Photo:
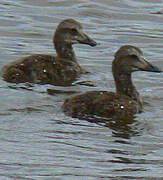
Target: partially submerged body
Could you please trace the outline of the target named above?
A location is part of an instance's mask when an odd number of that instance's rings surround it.
[[[1,75],[4,80],[11,83],[19,83],[28,82],[42,84],[62,85],[63,86],[71,85],[74,80],[79,77],[81,73],[85,72],[81,68],[77,61],[75,54],[73,50],[72,45],[78,43],[83,44],[87,44],[91,46],[96,46],[96,42],[85,34],[80,23],[72,19],[64,19],[58,26],[55,32],[53,40],[57,55],[53,56],[44,54],[35,54],[25,57],[18,60],[10,63],[4,66],[1,71]]]
[[[79,77],[82,72],[83,72],[80,66],[72,61],[67,61],[63,59],[58,58],[49,55],[35,54],[36,55],[28,56],[17,61],[13,62],[8,65],[4,66],[2,70],[3,75],[3,79],[4,79],[8,82],[16,83],[20,83],[27,82],[41,84],[48,84],[66,86],[71,85],[73,81],[75,81],[77,77]]]
[[[68,115],[73,117],[77,117],[81,119],[89,119],[98,116],[102,118],[123,119],[123,120],[133,118],[134,114],[137,113],[142,112],[142,102],[138,92],[132,82],[131,76],[131,72],[138,71],[161,72],[161,70],[155,66],[146,61],[141,50],[135,46],[125,45],[120,48],[115,54],[115,57],[112,64],[112,70],[115,82],[116,88],[116,92],[98,91],[89,91],[79,95],[66,99],[62,107],[63,111]]]

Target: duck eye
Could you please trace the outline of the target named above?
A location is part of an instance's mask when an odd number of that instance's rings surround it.
[[[133,55],[135,54],[131,55],[130,56],[130,57],[136,59],[137,57],[137,55]]]
[[[76,35],[78,33],[76,29],[72,28],[74,29],[71,29],[71,33],[74,35]]]

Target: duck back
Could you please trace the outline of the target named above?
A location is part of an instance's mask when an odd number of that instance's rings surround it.
[[[119,95],[113,92],[101,91],[88,91],[88,92],[66,99],[62,107],[64,112],[68,115],[73,117],[77,117],[81,119],[87,119],[92,118],[96,116],[108,118],[121,117],[132,117],[138,110],[137,103],[134,101],[129,97],[124,95]]]
[[[42,84],[63,85],[69,85],[83,72],[77,62],[69,61],[49,55],[39,54],[33,54],[35,55],[28,56],[21,59],[13,62],[3,67],[2,72],[2,76],[5,81],[13,83],[21,83],[28,82]]]

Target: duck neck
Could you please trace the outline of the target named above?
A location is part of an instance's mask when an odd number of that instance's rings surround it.
[[[72,44],[69,44],[63,41],[56,41],[54,45],[57,53],[57,56],[60,58],[68,59],[69,60],[77,62],[76,61],[76,57],[72,47]]]
[[[116,90],[117,94],[124,95],[128,96],[138,103],[139,107],[139,111],[141,111],[142,105],[141,98],[140,100],[139,94],[136,89],[132,82],[131,77],[131,73],[125,74],[120,74],[116,73],[116,76],[113,72],[114,80],[115,78]]]

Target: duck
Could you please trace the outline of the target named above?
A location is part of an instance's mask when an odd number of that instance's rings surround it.
[[[84,32],[82,26],[79,22],[75,20],[70,18],[71,19],[65,19],[61,21],[57,27],[53,37],[53,43],[56,50],[56,56],[49,55],[45,54],[33,54],[19,59],[4,66],[1,71],[1,75],[3,80],[11,83],[26,83],[47,84],[63,86],[68,86],[72,84],[81,74],[86,72],[80,66],[77,61],[75,53],[73,49],[73,44],[85,44],[93,47],[98,44]]]
[[[123,45],[115,52],[113,61],[112,62],[112,72],[115,82],[116,92],[102,91],[95,90],[86,92],[82,94],[78,94],[78,95],[66,98],[62,106],[62,110],[65,114],[74,118],[85,119],[90,120],[95,118],[97,122],[100,118],[106,121],[112,120],[116,119],[122,121],[133,119],[136,113],[141,113],[143,110],[143,105],[142,100],[132,81],[132,77],[131,76],[133,72],[138,71],[143,71],[154,72],[158,73],[162,72],[158,67],[153,65],[145,59],[142,51],[138,47],[131,45]]]

